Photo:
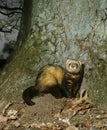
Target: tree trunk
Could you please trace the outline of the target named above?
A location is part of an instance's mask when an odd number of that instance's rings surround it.
[[[107,107],[107,47],[107,1],[103,0],[87,0],[89,1],[83,0],[57,0],[59,1],[53,0],[37,0],[27,1],[25,0],[21,29],[18,38],[17,44],[20,48],[10,63],[7,64],[1,74],[0,79],[0,94],[1,102],[10,100],[15,99],[21,99],[23,90],[28,87],[35,84],[35,80],[37,72],[43,65],[51,63],[52,64],[59,64],[65,67],[65,62],[67,58],[80,60],[85,63],[85,74],[84,78],[86,82],[84,82],[82,87],[85,87],[88,91],[90,98],[100,107]]]

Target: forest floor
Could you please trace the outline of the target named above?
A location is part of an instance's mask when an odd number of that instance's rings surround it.
[[[29,106],[23,103],[23,101],[12,101],[7,104],[0,109],[0,130],[47,130],[107,130],[107,110],[98,109],[95,105],[87,96],[87,94],[86,93],[83,97],[72,99],[65,99],[67,98],[57,99],[52,96],[53,95],[47,94],[46,95],[34,98],[33,100],[35,103],[35,105],[31,106]]]

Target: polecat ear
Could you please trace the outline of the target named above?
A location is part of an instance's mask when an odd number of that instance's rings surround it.
[[[71,61],[70,59],[67,59],[66,64],[66,70],[69,71],[69,67],[68,66]]]
[[[67,59],[66,64],[67,64],[72,61],[69,59]]]
[[[80,62],[79,60],[78,62],[81,67],[82,63],[81,60]]]

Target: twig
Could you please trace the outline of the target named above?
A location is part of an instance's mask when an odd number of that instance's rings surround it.
[[[6,115],[6,112],[8,108],[12,105],[12,102],[9,102],[4,108],[2,111],[3,115]]]

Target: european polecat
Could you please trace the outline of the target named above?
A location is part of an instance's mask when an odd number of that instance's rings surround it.
[[[83,65],[80,61],[70,60],[68,59],[66,62],[66,69],[63,68],[63,67],[55,65],[47,65],[40,69],[40,70],[36,79],[36,83],[35,85],[28,88],[23,92],[23,98],[25,103],[29,105],[33,105],[36,104],[32,101],[30,100],[35,96],[40,95],[44,93],[50,93],[57,98],[64,97],[71,98],[76,96],[80,88],[84,73],[84,63]]]

